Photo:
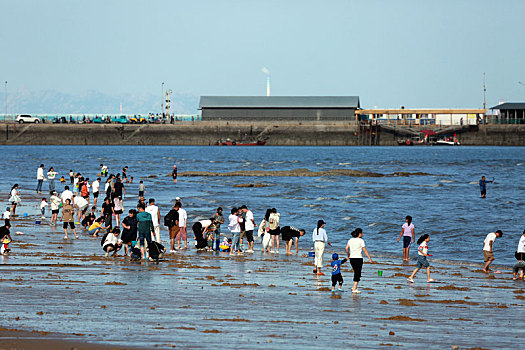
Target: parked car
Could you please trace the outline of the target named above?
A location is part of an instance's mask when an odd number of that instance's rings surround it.
[[[122,116],[118,116],[112,117],[112,122],[115,123],[125,124],[128,123],[128,120],[126,116],[124,115],[120,115]]]
[[[129,119],[130,123],[135,124],[144,124],[148,122],[146,119],[146,118],[139,116],[134,116]]]
[[[32,117],[31,115],[27,115],[21,114],[22,115],[18,115],[15,120],[19,123],[40,123],[40,119],[36,117]]]

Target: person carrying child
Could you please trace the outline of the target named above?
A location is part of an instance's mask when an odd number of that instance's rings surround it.
[[[434,282],[435,280],[430,277],[430,265],[427,260],[427,256],[433,256],[430,254],[428,254],[428,242],[430,241],[430,237],[428,234],[424,234],[417,239],[417,244],[419,244],[418,253],[417,263],[416,268],[413,272],[407,279],[409,282],[414,283],[413,279],[419,270],[424,266],[427,270],[427,282]]]
[[[331,264],[332,268],[332,275],[331,279],[332,283],[332,287],[331,289],[334,293],[336,284],[339,283],[338,291],[342,291],[343,279],[340,268],[342,264],[348,261],[348,259],[344,258],[346,259],[339,260],[339,257],[337,253],[332,254],[332,260]]]

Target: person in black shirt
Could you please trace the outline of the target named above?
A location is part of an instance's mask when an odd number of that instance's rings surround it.
[[[282,240],[285,242],[286,254],[289,255],[293,254],[291,250],[291,249],[294,237],[295,239],[296,253],[298,253],[298,243],[299,237],[303,236],[305,234],[305,230],[303,229],[298,229],[292,226],[286,226],[282,228],[281,227]]]
[[[177,182],[177,167],[175,164],[172,172],[172,175],[174,183],[175,185]]]
[[[124,184],[123,184],[121,179],[117,177],[116,182],[114,185],[113,198],[122,197],[125,195],[125,189]]]
[[[92,209],[91,213],[90,213],[87,215],[85,217],[82,221],[82,223],[81,223],[85,230],[86,229],[90,227],[94,222],[96,218],[96,206],[93,206]]]
[[[128,182],[127,173],[128,168],[126,165],[122,170],[122,180],[127,183]]]
[[[179,232],[179,215],[178,210],[181,208],[175,204],[171,210],[166,214],[164,221],[169,230],[170,246],[170,253],[173,254],[175,253],[175,239]]]
[[[8,224],[1,227],[0,228],[0,241],[6,237],[10,239],[12,242],[12,239],[10,235],[10,225]]]
[[[137,227],[138,223],[136,217],[137,213],[135,209],[131,209],[128,216],[122,221],[123,228],[121,238],[123,242],[126,256],[131,250],[131,242],[137,240]]]
[[[114,213],[114,205],[110,200],[110,198],[106,197],[103,204],[102,205],[102,214],[104,218],[104,222],[106,227],[110,227],[109,228],[110,231],[112,227],[112,217]]]

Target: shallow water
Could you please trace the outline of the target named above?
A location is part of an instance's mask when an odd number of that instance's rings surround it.
[[[514,310],[523,309],[525,281],[511,282],[508,268],[513,262],[513,254],[522,228],[520,220],[524,185],[518,182],[525,159],[524,148],[460,147],[456,148],[282,147],[241,148],[196,147],[2,146],[1,190],[6,194],[14,181],[21,185],[23,202],[17,219],[11,232],[20,231],[25,235],[13,235],[12,255],[0,257],[0,290],[3,300],[0,316],[6,327],[64,333],[66,337],[144,348],[206,348],[227,346],[233,348],[377,348],[385,346],[447,348],[456,343],[462,347],[515,348],[525,331],[516,327],[522,316]],[[328,222],[327,230],[334,247],[326,250],[325,263],[332,251],[342,253],[350,231],[357,226],[364,228],[367,247],[378,264],[364,266],[359,297],[346,292],[335,296],[328,291],[330,276],[316,277],[311,274],[312,259],[303,256],[310,248],[309,234],[300,241],[301,256],[263,255],[258,251],[253,255],[231,258],[226,254],[181,251],[160,263],[132,263],[122,258],[105,259],[98,240],[82,234],[80,239],[64,241],[61,226],[35,225],[39,201],[34,193],[36,168],[42,162],[65,175],[71,168],[93,178],[102,162],[116,173],[126,164],[136,183],[129,187],[125,205],[129,209],[135,204],[138,181],[144,179],[148,197],[154,197],[165,214],[176,196],[181,196],[191,222],[211,215],[217,206],[248,205],[259,222],[266,207],[277,207],[281,213],[282,225],[295,225],[311,231],[319,218]],[[227,172],[232,170],[353,169],[387,174],[400,171],[430,173],[434,176],[378,177],[180,177],[176,187],[168,175],[175,163],[181,172],[192,170]],[[427,284],[422,271],[412,286],[405,280],[415,266],[400,264],[401,246],[395,242],[406,214],[413,215],[417,234],[431,232],[432,276],[442,283]],[[496,242],[495,256],[503,274],[494,277],[480,273],[481,245],[487,232],[500,228],[506,235]],[[480,200],[477,181],[482,173],[496,177],[498,183],[488,187],[488,199]],[[270,185],[262,188],[237,188],[233,184],[258,182]],[[342,270],[348,292],[353,276],[347,263]],[[168,239],[163,227],[162,240]]]
[[[267,207],[277,207],[281,215],[281,226],[292,225],[306,229],[309,235],[318,219],[325,219],[330,240],[342,249],[355,226],[363,228],[371,251],[399,254],[402,243],[396,243],[405,216],[410,215],[415,219],[416,237],[423,233],[431,234],[430,246],[434,256],[446,260],[481,261],[481,245],[487,233],[500,229],[506,234],[494,244],[497,263],[511,265],[519,237],[523,229],[522,210],[524,202],[525,184],[520,181],[525,164],[525,147],[250,147],[176,147],[154,146],[141,147],[123,146],[1,146],[0,150],[5,166],[0,169],[1,191],[6,193],[15,181],[21,185],[22,197],[34,190],[36,169],[41,162],[48,167],[52,165],[60,174],[67,175],[70,168],[93,179],[98,172],[100,163],[108,164],[111,172],[120,172],[125,164],[136,183],[128,188],[127,209],[134,207],[139,179],[144,180],[147,188],[147,197],[154,197],[160,205],[161,213],[166,213],[177,196],[182,197],[191,222],[210,216],[217,206],[222,206],[227,213],[231,207],[246,204],[254,213],[257,222],[261,220]],[[168,176],[174,163],[180,171],[204,171],[225,172],[235,170],[288,170],[302,168],[312,170],[351,169],[388,174],[396,172],[426,172],[435,176],[385,177],[217,177],[179,177],[179,182],[175,187]],[[481,199],[477,182],[483,174],[489,179],[496,178],[496,184],[488,184],[488,199]],[[37,203],[25,200],[18,211],[36,215]],[[262,183],[270,186],[258,188],[237,188],[232,186],[239,183]],[[163,238],[167,239],[167,232],[163,231]]]

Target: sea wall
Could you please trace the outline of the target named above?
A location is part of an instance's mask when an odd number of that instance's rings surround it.
[[[350,123],[328,123],[324,124],[312,123],[280,124],[254,123],[198,122],[184,122],[173,125],[166,124],[124,125],[110,124],[106,125],[96,124],[0,124],[0,144],[15,145],[214,145],[218,139],[248,140],[267,139],[267,145],[302,146],[310,146],[381,145],[397,145],[397,139],[402,135],[380,128],[372,130],[372,134]],[[463,130],[457,134],[462,145],[525,145],[525,126],[505,125],[487,125]]]
[[[322,125],[312,124],[293,124],[271,125],[259,123],[245,123],[189,122],[172,125],[167,124],[123,125],[109,124],[105,125],[95,124],[8,124],[0,125],[0,144],[55,145],[215,145],[218,139],[247,140],[268,139],[268,145],[356,145],[357,141],[355,126],[343,123]]]

